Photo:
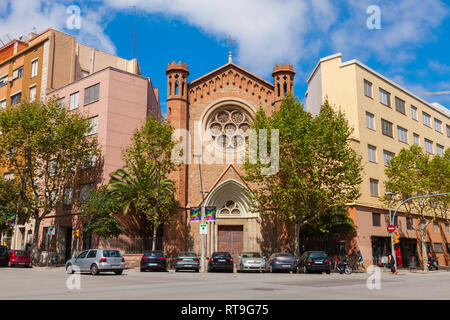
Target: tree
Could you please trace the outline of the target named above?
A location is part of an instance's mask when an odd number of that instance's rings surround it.
[[[361,174],[362,168],[360,159],[350,145],[350,138],[352,131],[342,113],[334,111],[327,100],[322,106],[318,116],[314,117],[304,109],[298,100],[291,96],[287,96],[283,101],[279,110],[269,117],[260,109],[256,115],[252,128],[256,130],[257,137],[261,136],[260,129],[268,129],[267,141],[271,140],[271,130],[278,130],[279,136],[279,169],[274,175],[264,175],[262,169],[269,167],[258,159],[257,163],[250,163],[248,156],[244,166],[246,173],[246,180],[257,185],[257,192],[252,193],[251,198],[254,208],[263,214],[270,214],[295,225],[295,254],[299,256],[300,246],[299,242],[300,228],[315,221],[327,214],[331,214],[333,208],[348,208],[348,204],[354,202],[359,196],[359,185],[362,181]],[[273,152],[269,146],[269,152]]]
[[[81,207],[81,216],[85,218],[89,218],[84,228],[88,232],[94,233],[104,238],[117,237],[126,231],[126,228],[122,226],[120,222],[115,215],[120,209],[120,205],[117,198],[111,195],[111,191],[107,189],[107,186],[103,186],[92,192],[88,202]]]
[[[385,170],[387,181],[385,181],[385,189],[396,195],[392,200],[395,206],[412,197],[432,194],[436,194],[450,192],[450,151],[447,147],[442,157],[436,154],[433,158],[428,154],[419,146],[415,144],[408,149],[403,148],[400,152],[389,161],[388,166]],[[407,216],[417,215],[419,219],[419,224],[413,228],[420,234],[421,240],[421,250],[422,254],[424,271],[427,271],[428,260],[426,244],[426,230],[429,224],[438,219],[449,219],[449,212],[450,196],[445,196],[441,197],[436,197],[411,200],[404,204],[404,209]],[[390,196],[384,196],[383,199],[388,204]]]
[[[19,182],[18,189],[26,214],[26,219],[35,219],[32,247],[32,256],[33,262],[37,261],[37,249],[39,230],[41,221],[51,214],[63,200],[65,186],[73,184],[76,174],[76,169],[82,164],[87,163],[88,159],[99,152],[96,138],[87,136],[91,129],[90,120],[78,113],[70,112],[60,105],[56,99],[52,99],[46,102],[36,101],[31,103],[23,102],[18,106],[8,107],[0,113],[0,165],[14,174]]]
[[[123,159],[125,163],[123,170],[119,170],[114,173],[115,178],[111,179],[111,189],[117,188],[121,188],[122,199],[128,199],[124,203],[124,213],[128,212],[129,207],[132,206],[136,213],[144,217],[153,224],[153,250],[156,245],[157,229],[167,219],[169,214],[173,211],[175,205],[174,198],[174,183],[167,178],[171,171],[173,171],[176,167],[171,158],[172,152],[177,142],[172,140],[173,128],[169,123],[150,115],[143,126],[134,132],[132,143],[123,151]]]

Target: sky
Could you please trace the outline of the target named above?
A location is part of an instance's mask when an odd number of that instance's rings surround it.
[[[0,0],[0,36],[8,34],[14,37],[34,31],[39,33],[50,27],[57,29],[77,37],[80,42],[127,59],[134,58],[134,6],[136,6],[136,44],[135,53],[143,76],[150,77],[154,86],[160,88],[162,112],[166,113],[166,78],[165,71],[169,62],[182,61],[188,64],[191,81],[227,63],[229,49],[226,40],[230,35],[233,40],[233,62],[271,82],[272,67],[280,62],[293,64],[296,72],[294,93],[303,102],[307,88],[306,81],[320,58],[339,52],[343,54],[343,61],[357,59],[429,102],[438,102],[450,109],[450,95],[425,96],[424,92],[450,91],[450,0],[248,0],[94,0],[88,1],[54,0]]]

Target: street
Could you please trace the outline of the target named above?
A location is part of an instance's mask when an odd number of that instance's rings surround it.
[[[333,274],[247,274],[172,272],[148,272],[142,273],[134,269],[127,270],[120,276],[109,273],[93,276],[83,273],[80,278],[80,289],[69,290],[65,285],[69,276],[63,268],[0,268],[0,300],[16,299],[112,299],[189,300],[230,300],[268,300],[349,299],[353,300],[364,299],[441,299],[450,300],[450,272],[442,271],[425,274],[405,271],[397,275],[381,272],[381,289],[368,290],[366,282],[370,275],[361,273],[348,275]]]

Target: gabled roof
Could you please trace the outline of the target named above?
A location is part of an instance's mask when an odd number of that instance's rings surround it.
[[[191,87],[196,85],[197,84],[202,82],[208,78],[216,75],[224,71],[229,69],[233,69],[242,73],[248,77],[266,86],[273,90],[275,86],[271,83],[257,76],[243,68],[237,65],[232,62],[230,62],[226,64],[200,77],[188,83],[188,87]]]

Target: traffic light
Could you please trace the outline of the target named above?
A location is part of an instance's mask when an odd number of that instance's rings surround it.
[[[393,244],[395,244],[399,243],[399,233],[397,232],[394,233]]]
[[[81,230],[77,229],[75,231],[75,236],[79,238],[80,236],[80,231]]]

